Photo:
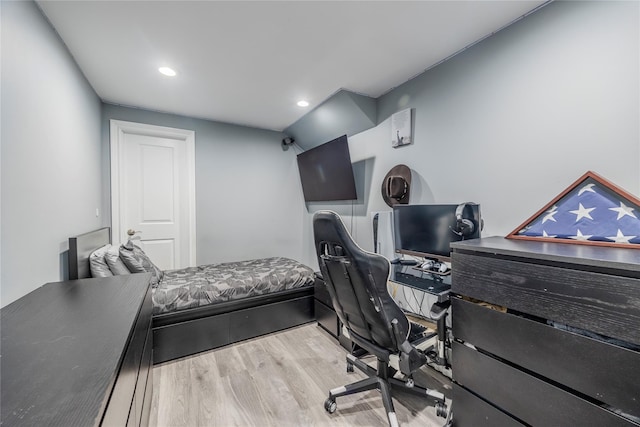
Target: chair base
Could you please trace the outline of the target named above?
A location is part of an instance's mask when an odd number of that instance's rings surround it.
[[[337,407],[335,400],[338,397],[349,395],[369,390],[378,389],[381,393],[383,402],[390,426],[395,427],[399,425],[396,416],[392,400],[391,390],[393,389],[405,391],[422,397],[426,397],[433,402],[436,409],[436,414],[441,417],[447,417],[447,407],[443,393],[414,385],[412,381],[404,382],[392,377],[396,371],[388,365],[386,361],[377,359],[377,369],[375,369],[350,354],[347,357],[347,371],[354,366],[367,375],[368,378],[340,387],[330,390],[328,399],[325,402],[325,410],[330,413],[334,413]]]

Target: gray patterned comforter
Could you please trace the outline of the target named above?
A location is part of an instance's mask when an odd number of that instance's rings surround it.
[[[291,259],[280,257],[269,258],[246,261],[216,264],[165,271],[163,280],[153,290],[153,314],[166,313],[213,304],[226,301],[292,289],[313,284],[314,280],[314,273],[312,269]]]

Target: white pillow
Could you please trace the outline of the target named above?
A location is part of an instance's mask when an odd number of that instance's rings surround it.
[[[119,246],[111,246],[104,256],[106,262],[113,275],[122,275],[131,274],[130,270],[129,270],[120,257],[119,250]]]
[[[105,261],[105,253],[111,248],[111,244],[107,244],[91,253],[89,259],[91,275],[95,278],[102,277],[109,277],[114,275]]]

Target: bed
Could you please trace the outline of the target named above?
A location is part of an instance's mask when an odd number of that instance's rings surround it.
[[[160,363],[302,324],[315,320],[313,298],[315,275],[310,268],[288,258],[275,257],[263,259],[200,266],[164,272],[164,276],[152,291],[154,303],[153,314],[153,338],[154,364]],[[94,251],[110,243],[110,229],[106,227],[74,237],[69,238],[69,279],[91,278],[89,258]]]

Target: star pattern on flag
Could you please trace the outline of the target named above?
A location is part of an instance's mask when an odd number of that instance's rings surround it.
[[[577,240],[585,241],[592,237],[592,235],[583,235],[579,229],[578,228],[577,233],[575,236],[568,236],[569,238]]]
[[[559,197],[551,207],[544,211],[515,233],[522,236],[562,239],[583,242],[587,241],[606,242],[627,245],[640,244],[640,220],[636,214],[640,209],[640,203],[619,194],[610,186],[604,185],[598,180],[592,177],[588,177]]]
[[[617,220],[619,220],[626,215],[636,218],[637,218],[633,212],[634,208],[626,206],[623,202],[620,202],[620,207],[614,208],[610,208],[608,209],[614,211],[618,212]]]
[[[592,188],[596,185],[593,183],[591,183],[584,186],[579,190],[578,194],[579,196],[583,194],[585,191],[594,192],[596,191]]]
[[[547,215],[544,216],[542,220],[543,223],[549,220],[556,222],[556,220],[554,217],[554,215],[558,212],[554,210],[553,211],[553,207],[552,210],[546,211],[548,212]],[[554,207],[555,209],[555,206]]]
[[[587,218],[593,220],[593,219],[590,214],[591,211],[595,210],[595,208],[586,208],[581,204],[583,203],[579,203],[579,208],[576,210],[569,211],[569,212],[577,215],[577,217],[575,221],[577,222],[582,218]]]
[[[637,236],[624,236],[620,229],[617,230],[617,234],[616,236],[606,237],[609,239],[618,243],[630,243],[629,241]]]

